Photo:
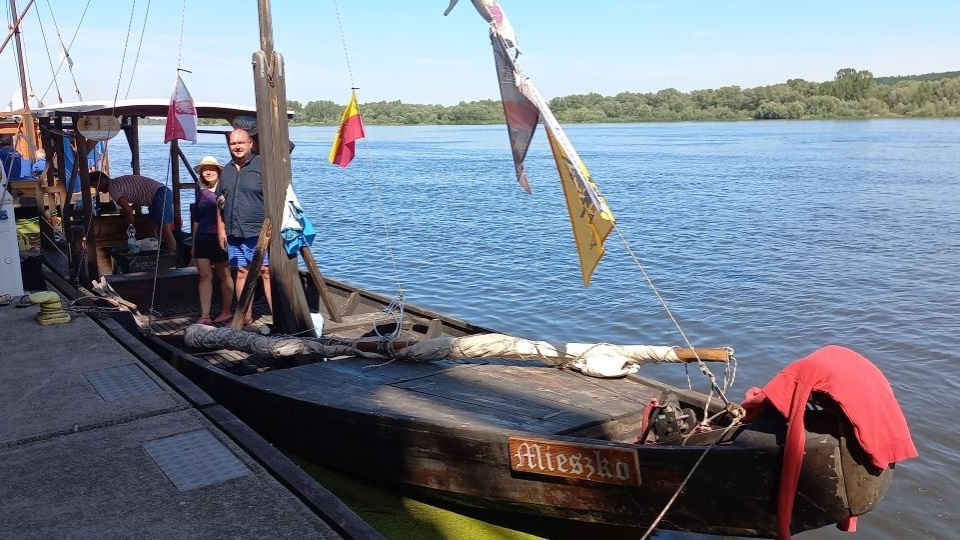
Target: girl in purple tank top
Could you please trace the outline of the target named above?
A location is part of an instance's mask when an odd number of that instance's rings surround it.
[[[227,323],[232,319],[231,306],[234,293],[234,286],[226,254],[226,234],[221,213],[215,192],[222,168],[214,156],[205,156],[194,168],[201,180],[201,188],[197,197],[193,222],[193,255],[197,265],[199,281],[200,317],[196,320],[197,324]],[[215,319],[211,320],[210,314],[213,290],[213,276],[215,270],[220,281],[221,303],[221,312]]]

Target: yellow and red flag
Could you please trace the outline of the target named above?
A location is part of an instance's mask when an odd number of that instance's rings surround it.
[[[352,92],[351,98],[341,117],[339,128],[330,151],[329,158],[330,163],[345,167],[351,162],[355,155],[355,140],[365,137],[362,119],[358,106],[355,92]]]

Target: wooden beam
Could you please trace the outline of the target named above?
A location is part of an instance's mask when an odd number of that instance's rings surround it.
[[[343,321],[342,317],[328,290],[314,258],[308,246],[302,246],[300,250],[301,255],[315,284],[318,289],[320,298],[333,322],[339,323]]]
[[[282,223],[287,190],[291,180],[291,173],[288,123],[286,113],[285,71],[283,57],[274,50],[272,25],[269,2],[260,0],[258,8],[259,16],[261,49],[253,54],[253,69],[257,111],[257,135],[262,163],[263,193],[266,217],[276,224]],[[316,337],[310,312],[299,276],[299,270],[296,257],[290,257],[284,248],[281,235],[277,234],[271,238],[269,263],[274,324],[281,333]]]
[[[183,225],[181,208],[180,183],[180,162],[179,157],[181,153],[179,146],[179,139],[173,139],[170,143],[170,163],[172,200],[174,212],[172,227],[176,230],[178,229],[182,230]],[[163,241],[162,226],[157,230],[158,238]]]
[[[20,84],[21,95],[23,108],[22,120],[25,127],[24,133],[28,148],[28,158],[32,164],[36,158],[36,128],[34,122],[34,118],[30,110],[29,95],[27,85],[23,81],[28,81],[25,72],[22,40],[19,25],[24,15],[33,3],[31,0],[17,19],[14,20],[11,31],[15,37],[15,44]],[[11,12],[17,14],[16,0],[10,0]]]
[[[15,19],[9,29],[8,34],[0,46],[0,54],[4,49],[14,35],[19,35],[20,31],[19,27],[25,15],[33,4],[35,0],[29,0],[27,4],[20,13],[19,17]],[[15,3],[11,3],[13,13],[17,14]],[[27,102],[24,102],[25,109],[27,106]],[[25,80],[22,77],[21,80]]]
[[[356,291],[352,291],[348,296],[340,312],[344,315],[349,315],[353,314],[355,310],[359,305],[360,299],[360,294]]]
[[[247,278],[245,282],[244,287],[239,298],[238,303],[231,325],[232,329],[241,329],[248,309],[252,303],[254,290],[257,283],[260,278],[260,270],[263,260],[263,255],[272,235],[273,229],[269,218],[265,218],[261,230],[252,260],[247,268]]]
[[[124,126],[125,135],[126,135],[131,154],[131,165],[132,174],[141,175],[140,149],[139,140],[138,118],[134,116],[128,116],[129,123]]]
[[[685,362],[696,362],[697,358],[703,361],[720,362],[729,362],[734,350],[728,347],[698,348],[693,349],[681,347],[674,347],[675,352],[680,359]]]

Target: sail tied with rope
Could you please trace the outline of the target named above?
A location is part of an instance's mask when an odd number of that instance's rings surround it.
[[[708,357],[717,361],[727,362],[732,360],[733,352],[731,348],[698,349],[694,351],[668,346],[607,344],[603,343],[555,343],[495,333],[479,334],[460,337],[444,336],[416,341],[382,340],[311,339],[292,336],[267,336],[231,329],[195,324],[187,328],[184,341],[187,346],[214,350],[228,348],[271,358],[306,356],[324,359],[356,356],[379,359],[391,359],[415,362],[427,362],[446,359],[461,360],[490,358],[540,361],[549,365],[574,369],[586,375],[601,378],[616,378],[637,372],[644,363],[677,363],[690,361],[695,357]]]

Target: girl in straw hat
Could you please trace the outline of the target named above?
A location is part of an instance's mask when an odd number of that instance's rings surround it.
[[[219,180],[222,167],[214,156],[205,156],[194,168],[201,180],[201,188],[197,198],[193,224],[193,256],[196,260],[199,278],[199,294],[201,313],[196,324],[228,323],[232,318],[230,311],[234,288],[226,252],[226,234],[215,191]],[[221,313],[211,321],[210,313],[213,290],[213,274],[215,270],[220,281],[221,303]]]

